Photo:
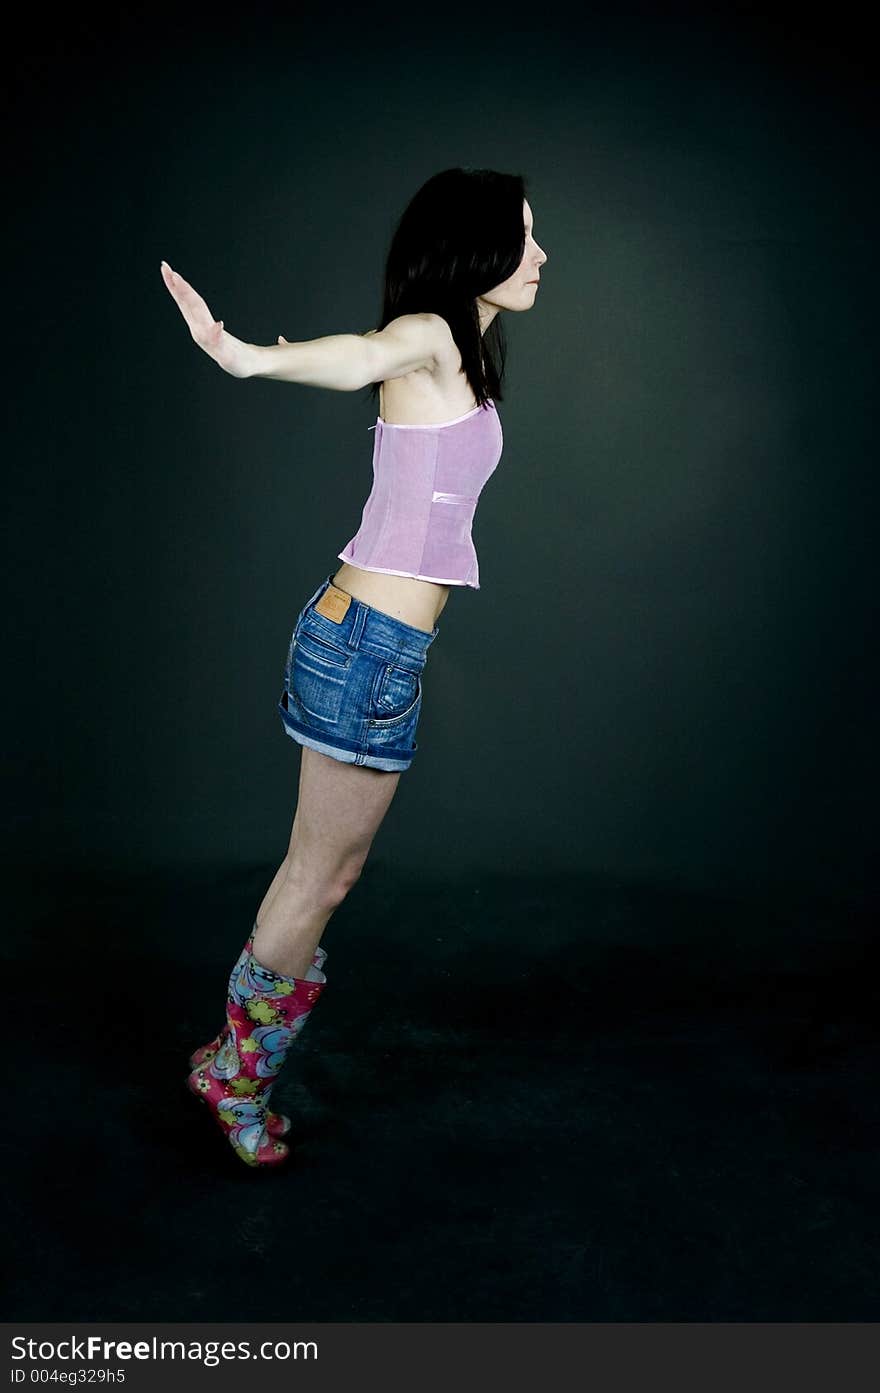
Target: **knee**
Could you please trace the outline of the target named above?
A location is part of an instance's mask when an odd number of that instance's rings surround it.
[[[295,869],[291,868],[288,878],[299,894],[305,893],[309,901],[320,909],[330,912],[339,907],[359,878],[363,868],[364,858],[354,857],[345,861],[329,876],[325,875],[317,882],[305,883]]]
[[[326,888],[329,903],[334,909],[340,905],[357,882],[361,874],[364,862],[363,858],[354,858],[343,864]]]

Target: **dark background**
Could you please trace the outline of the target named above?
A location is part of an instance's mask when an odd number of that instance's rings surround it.
[[[163,257],[190,279],[233,332],[256,343],[362,330],[377,322],[384,254],[396,216],[429,174],[459,162],[523,172],[548,264],[533,312],[505,318],[511,347],[502,414],[506,448],[474,523],[483,589],[452,593],[432,652],[416,761],[379,832],[372,855],[394,864],[583,871],[730,890],[780,886],[857,902],[872,894],[874,709],[870,664],[876,219],[875,114],[859,35],[796,18],[621,7],[575,19],[552,7],[485,11],[453,6],[316,13],[313,7],[173,13],[31,27],[11,65],[17,115],[6,326],[14,361],[8,496],[12,675],[5,689],[12,773],[5,844],[16,862],[124,865],[276,863],[286,849],[299,759],[275,712],[288,637],[297,612],[356,528],[369,486],[374,409],[366,396],[228,377],[195,347],[158,274]]]
[[[199,8],[99,19],[29,14],[8,53],[6,341],[10,361],[6,512],[7,927],[1,952],[10,1103],[3,1227],[17,1253],[7,1320],[872,1321],[880,1308],[877,1211],[879,954],[873,926],[876,760],[874,696],[875,48],[847,16],[628,6],[598,9],[444,6]],[[229,378],[194,346],[158,271],[166,257],[239,337],[262,343],[368,329],[379,315],[382,263],[396,216],[426,177],[455,163],[522,172],[548,261],[533,312],[510,317],[502,461],[483,493],[475,525],[482,590],[451,593],[429,661],[418,746],[360,880],[327,925],[328,992],[274,1097],[294,1118],[297,1151],[273,1182],[244,1168],[183,1086],[190,1052],[218,1030],[228,975],[288,840],[300,758],[275,709],[294,618],[356,528],[369,483],[375,405],[356,394]]]

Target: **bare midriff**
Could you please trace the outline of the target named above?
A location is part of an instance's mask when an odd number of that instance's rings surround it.
[[[333,583],[357,599],[414,627],[430,633],[436,625],[438,618],[448,599],[450,586],[413,577],[392,575],[374,572],[343,562],[332,576]]]

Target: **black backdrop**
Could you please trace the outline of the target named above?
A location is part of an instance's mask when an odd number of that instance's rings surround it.
[[[626,6],[572,16],[553,6],[475,10],[454,5],[354,10],[253,6],[232,19],[213,10],[55,23],[31,20],[6,59],[12,108],[5,322],[11,405],[7,460],[7,854],[20,864],[118,865],[275,863],[286,848],[299,758],[275,711],[292,620],[356,527],[369,484],[373,410],[366,396],[228,378],[193,345],[158,273],[163,256],[192,281],[233,333],[257,343],[366,329],[378,315],[382,259],[396,214],[426,176],[451,164],[486,165],[524,173],[547,266],[534,311],[506,319],[511,349],[504,402],[505,454],[482,499],[475,526],[483,589],[452,594],[430,659],[417,757],[377,837],[375,854],[404,866],[564,869],[742,889],[778,885],[855,901],[870,895],[875,749],[871,670],[876,182],[871,171],[877,131],[865,36],[787,19]]]

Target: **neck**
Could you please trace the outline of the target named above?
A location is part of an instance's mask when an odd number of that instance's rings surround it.
[[[477,302],[480,325],[481,337],[485,332],[494,319],[498,312],[498,307],[487,303],[478,297]]]

